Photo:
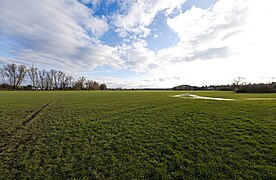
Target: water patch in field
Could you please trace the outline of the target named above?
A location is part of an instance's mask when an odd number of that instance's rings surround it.
[[[232,101],[235,99],[222,98],[218,98],[208,97],[195,95],[187,93],[187,94],[174,95],[173,97],[179,97],[183,98],[188,97],[189,99],[189,97],[193,99],[203,99],[210,100],[225,101]]]
[[[276,100],[276,98],[245,98],[245,100]]]

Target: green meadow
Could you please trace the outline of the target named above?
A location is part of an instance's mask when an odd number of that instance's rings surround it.
[[[188,92],[176,91],[74,91],[41,92],[1,91],[0,96],[0,179],[133,179],[276,179],[276,94],[236,94],[232,92],[205,91],[192,91]],[[196,99],[189,97],[172,97],[172,96],[186,93],[217,98],[229,98],[234,100],[228,101],[220,100]]]

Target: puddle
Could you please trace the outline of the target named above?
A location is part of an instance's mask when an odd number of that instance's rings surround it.
[[[225,101],[233,101],[236,99],[222,98],[217,98],[202,96],[200,96],[192,94],[187,93],[185,94],[175,95],[171,97],[189,98],[196,99],[203,99],[210,100]],[[276,98],[245,98],[243,99],[237,100],[235,101],[246,100],[276,100]]]
[[[215,98],[211,97],[199,96],[191,94],[179,94],[181,95],[176,95],[172,97],[190,97],[194,99],[203,99],[210,100],[225,101],[232,101],[235,99],[221,98]]]
[[[276,98],[245,98],[245,100],[276,100]]]

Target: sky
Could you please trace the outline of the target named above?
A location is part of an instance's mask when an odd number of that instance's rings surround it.
[[[10,63],[23,64],[29,66],[33,64],[40,69],[53,69],[60,70],[76,78],[83,76],[101,83],[106,83],[108,87],[137,88],[169,88],[179,85],[186,84],[199,86],[212,85],[231,84],[236,77],[244,77],[245,81],[258,83],[275,81],[276,75],[276,56],[275,51],[276,33],[276,10],[276,0],[185,0],[83,0],[0,0],[0,66]]]

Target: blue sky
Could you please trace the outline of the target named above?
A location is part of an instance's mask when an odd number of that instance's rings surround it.
[[[75,77],[82,76],[105,83],[110,87],[122,87],[126,88],[141,87],[171,87],[182,84],[200,85],[221,84],[230,84],[236,76],[243,76],[248,81],[259,82],[272,80],[276,75],[272,67],[276,65],[272,45],[275,41],[275,23],[269,19],[276,16],[273,9],[275,2],[271,0],[266,0],[262,2],[255,0],[176,0],[172,1],[158,0],[108,0],[104,1],[96,0],[42,0],[38,1],[26,0],[0,1],[0,65],[12,62],[29,66],[33,64],[41,69],[53,69],[61,70]]]

